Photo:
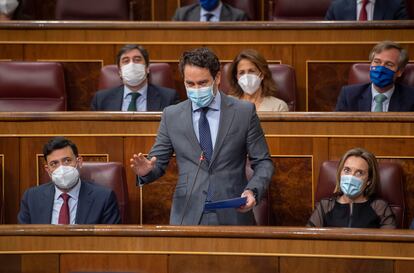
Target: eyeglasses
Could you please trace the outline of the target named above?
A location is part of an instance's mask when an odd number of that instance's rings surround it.
[[[71,157],[67,157],[60,160],[54,160],[49,162],[48,164],[49,168],[54,169],[58,168],[61,165],[65,166],[69,166],[73,165],[73,164],[76,160],[76,159]]]

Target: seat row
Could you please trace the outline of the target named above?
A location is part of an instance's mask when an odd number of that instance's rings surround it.
[[[59,63],[53,62],[16,62],[0,62],[0,111],[67,111],[67,96],[65,79],[63,66]],[[278,88],[277,97],[285,101],[288,105],[290,111],[295,111],[296,105],[296,78],[294,68],[288,65],[282,64],[270,64],[269,67]],[[170,65],[166,63],[151,63],[149,67],[150,71],[149,78],[150,83],[164,87],[175,88],[172,69]],[[99,80],[98,90],[114,87],[122,84],[119,74],[117,65],[108,65],[101,68]],[[348,79],[348,84],[352,84],[369,82],[369,63],[354,63],[351,68]],[[400,80],[407,85],[414,86],[414,64],[408,64],[403,75]],[[230,88],[227,78],[230,63],[223,64],[222,73],[222,81],[219,88],[224,92],[228,92]]]
[[[130,12],[134,4],[134,1],[92,0],[87,1],[77,0],[57,0],[56,5],[56,20],[126,20],[133,19]],[[332,0],[301,0],[299,6],[295,1],[287,0],[271,0],[267,2],[268,8],[268,13],[263,16],[269,20],[323,20],[330,4]],[[261,12],[260,1],[254,0],[223,0],[228,4],[244,11],[250,20],[261,20]],[[406,7],[412,20],[414,13],[414,5],[411,0],[406,0]],[[190,5],[197,2],[197,0],[179,0],[180,6]]]
[[[86,181],[90,181],[112,189],[115,192],[120,210],[121,218],[124,224],[129,223],[128,216],[128,191],[125,170],[122,164],[117,162],[84,162],[81,171],[81,178]],[[399,164],[391,162],[379,162],[379,170],[381,179],[378,193],[378,197],[389,203],[396,217],[397,227],[402,228],[405,217],[404,178],[402,169]],[[317,188],[314,197],[315,203],[319,202],[322,198],[331,197],[333,193],[336,183],[336,173],[338,166],[338,161],[326,161],[321,164]],[[257,225],[269,225],[268,211],[270,205],[266,195],[258,206],[254,208],[254,212]],[[49,177],[42,177],[43,182],[47,181]]]

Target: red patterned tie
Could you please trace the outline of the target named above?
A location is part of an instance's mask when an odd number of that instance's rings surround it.
[[[67,193],[63,193],[59,196],[63,198],[63,203],[61,207],[58,220],[58,224],[69,224],[69,209],[68,200],[70,197]]]
[[[368,17],[367,19],[367,14],[366,7],[369,2],[369,0],[363,0],[362,5],[359,16],[359,21],[367,21]]]

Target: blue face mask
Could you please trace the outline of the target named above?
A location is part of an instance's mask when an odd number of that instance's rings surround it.
[[[354,176],[350,175],[343,175],[341,176],[340,185],[341,191],[346,195],[351,198],[357,197],[357,196],[361,194],[362,184],[363,186],[363,181],[360,179]]]
[[[186,87],[187,95],[190,100],[198,106],[201,107],[206,107],[210,104],[214,97],[213,95],[213,91],[214,81],[213,84],[210,86],[203,87],[199,88],[194,88]]]
[[[215,9],[218,5],[219,4],[219,0],[201,0],[199,1],[202,8],[207,11],[211,11]]]
[[[383,66],[371,66],[370,69],[370,78],[372,83],[381,88],[385,87],[392,84],[394,81],[394,76],[395,72]]]

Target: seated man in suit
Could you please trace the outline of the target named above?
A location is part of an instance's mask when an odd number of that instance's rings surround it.
[[[112,190],[104,187],[81,180],[79,174],[79,170],[82,166],[82,158],[78,154],[78,150],[75,144],[69,140],[62,137],[55,137],[46,144],[43,149],[44,157],[47,163],[45,168],[51,178],[51,182],[35,187],[30,188],[25,192],[21,201],[20,208],[18,215],[18,222],[21,224],[119,224],[121,220],[115,194]]]
[[[383,20],[409,20],[405,6],[405,0],[337,0],[333,0],[325,16],[325,20],[356,20],[360,21]]]
[[[117,53],[116,60],[118,67],[120,76],[124,84],[117,87],[99,91],[95,95],[91,104],[91,110],[100,111],[162,111],[165,107],[179,102],[179,98],[177,92],[172,89],[153,85],[148,83],[149,63],[149,55],[146,49],[139,45],[126,45]]]
[[[215,22],[224,21],[244,21],[249,20],[247,14],[243,11],[239,9],[233,7],[219,0],[200,0],[198,4],[194,4],[182,7],[177,9],[172,19],[174,21],[205,21]]]
[[[336,106],[336,111],[361,111],[384,112],[392,111],[399,112],[403,112],[414,111],[414,88],[395,82],[402,74],[409,59],[407,51],[398,44],[390,41],[383,41],[376,45],[372,50],[369,57],[371,62],[370,73],[371,83],[350,85],[342,87]]]

